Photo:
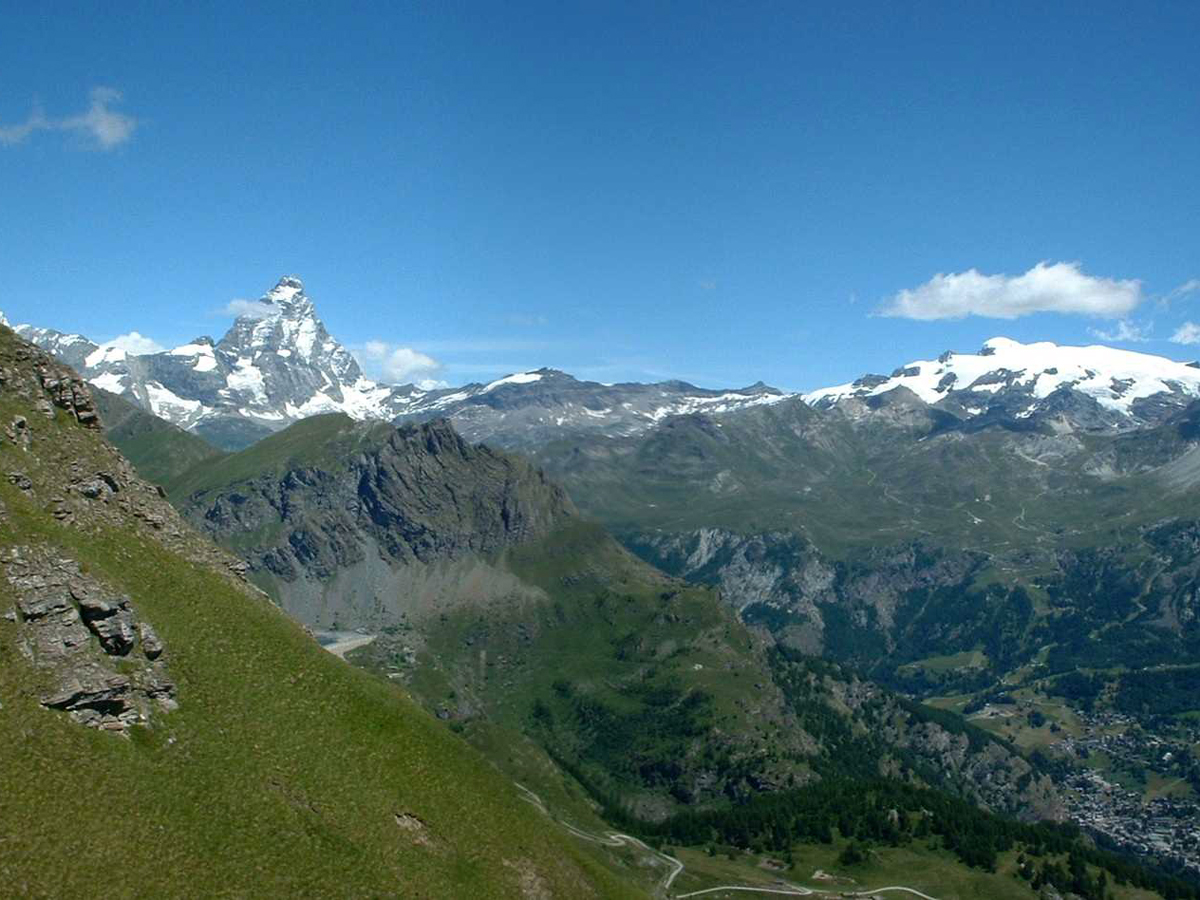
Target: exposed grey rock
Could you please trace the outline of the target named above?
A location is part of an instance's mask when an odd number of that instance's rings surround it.
[[[102,481],[98,479],[91,479],[91,480],[75,485],[75,489],[84,496],[90,499],[97,499],[106,495],[111,492],[107,485]]]
[[[782,531],[745,535],[722,529],[707,528],[685,533],[649,532],[628,536],[629,547],[640,556],[668,573],[718,586],[723,600],[739,612],[770,609],[782,614],[791,623],[779,628],[776,639],[813,656],[827,652],[826,617],[837,614],[864,631],[877,631],[890,649],[898,610],[905,596],[913,590],[963,584],[986,560],[980,553],[940,550],[917,543],[873,548],[863,554],[864,563],[850,568],[824,554],[803,535]]]
[[[8,476],[9,483],[12,484],[22,491],[30,491],[33,486],[31,479],[22,472],[11,472]]]
[[[73,610],[70,593],[64,582],[57,579],[54,575],[47,576],[31,575],[16,584],[18,588],[25,588],[29,591],[18,595],[17,603],[20,611],[27,620],[38,619],[55,614],[62,614]]]
[[[99,639],[105,651],[111,655],[125,656],[135,646],[137,639],[137,631],[134,618],[128,597],[104,599],[89,591],[76,594],[85,624]]]
[[[120,491],[119,481],[111,475],[106,473],[100,473],[93,477],[77,484],[73,485],[73,489],[89,499],[103,499]]]
[[[70,369],[63,366],[47,363],[38,367],[38,374],[42,388],[49,397],[49,403],[72,414],[78,422],[88,427],[99,428],[99,421],[92,396],[85,382]],[[53,417],[53,409],[49,409],[49,415]]]
[[[182,510],[200,528],[220,541],[247,534],[268,536],[263,542],[243,541],[241,549],[253,570],[273,577],[284,608],[300,619],[325,626],[355,606],[354,591],[340,590],[337,580],[349,572],[359,573],[375,598],[411,594],[413,573],[478,554],[489,554],[544,537],[574,517],[576,511],[563,490],[526,461],[463,440],[448,422],[442,421],[420,425],[389,426],[346,423],[358,452],[335,467],[297,467],[281,474],[274,471],[191,498]],[[311,616],[312,596],[319,594],[322,620]]]
[[[162,642],[147,623],[138,623],[129,600],[82,573],[77,563],[44,548],[13,548],[0,558],[0,568],[16,596],[16,610],[11,617],[20,624],[20,649],[33,664],[48,674],[40,700],[45,707],[69,712],[73,720],[91,727],[120,731],[149,718],[152,709],[169,710],[176,707],[175,687],[162,661],[151,662],[163,652]],[[147,661],[116,671],[112,656],[126,656],[142,633]]]
[[[174,682],[168,675],[164,663],[156,662],[151,666],[141,669],[136,676],[136,683],[150,698],[158,702],[163,708],[170,709],[176,708],[177,704],[175,700],[176,686]]]
[[[5,434],[13,444],[23,449],[28,449],[31,442],[31,435],[26,417],[19,415],[14,417],[11,421],[5,428]]]
[[[138,630],[141,642],[142,651],[148,659],[155,660],[163,653],[165,648],[156,631],[147,622],[140,622],[138,625]]]
[[[115,714],[123,712],[128,708],[130,689],[130,678],[111,671],[94,662],[88,661],[74,667],[64,674],[57,688],[43,695],[41,702],[47,707],[59,709],[73,709],[90,708]]]

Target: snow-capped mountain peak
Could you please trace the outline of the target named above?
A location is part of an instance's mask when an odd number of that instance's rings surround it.
[[[302,281],[294,276],[285,276],[254,305],[254,312],[243,313],[216,347],[224,353],[255,357],[263,351],[320,365],[327,362],[337,372],[339,380],[355,381],[361,374],[352,356],[330,336],[316,313],[314,304],[304,292]]]
[[[70,363],[97,386],[122,395],[159,416],[199,433],[226,449],[240,447],[300,419],[320,413],[341,412],[358,419],[425,419],[446,416],[468,437],[514,447],[566,434],[632,435],[648,429],[670,416],[693,413],[719,415],[749,406],[774,403],[790,395],[760,384],[737,390],[705,390],[682,382],[608,385],[579,380],[564,372],[546,368],[509,374],[491,381],[450,388],[382,385],[366,377],[350,352],[329,334],[299,278],[287,274],[256,301],[240,303],[241,313],[218,342],[205,335],[161,353],[139,355],[111,346],[101,346],[80,336],[22,326],[22,335]]]
[[[390,418],[398,413],[403,390],[381,385],[365,377],[351,354],[328,333],[299,277],[285,276],[257,301],[248,304],[219,342],[206,335],[161,353],[137,355],[117,347],[99,345],[82,337],[29,326],[17,326],[23,336],[71,364],[97,386],[122,396],[183,427],[195,429],[225,446],[238,446],[314,413],[344,412],[356,418]]]
[[[528,372],[511,374],[494,381],[486,385],[480,393],[485,393],[508,384],[529,384],[541,381],[546,373],[534,371],[535,372]]]
[[[904,387],[928,404],[959,408],[968,415],[977,415],[1001,402],[1019,418],[1036,414],[1051,397],[1070,390],[1090,400],[1107,413],[1129,420],[1157,419],[1155,410],[1182,405],[1200,396],[1200,368],[1163,357],[1100,345],[1064,346],[1049,342],[1023,343],[1001,336],[987,340],[977,354],[948,352],[933,360],[915,360],[893,371],[890,376],[866,375],[851,383],[817,390],[803,395],[806,402],[817,407],[831,407],[848,400],[879,396]]]
[[[307,300],[304,290],[303,282],[296,276],[286,275],[281,277],[278,283],[263,297],[264,301],[278,305],[282,309],[288,306],[298,297]]]

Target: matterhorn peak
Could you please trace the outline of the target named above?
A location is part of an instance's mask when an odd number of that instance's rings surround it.
[[[275,307],[283,314],[308,313],[312,311],[312,303],[304,292],[303,282],[297,277],[292,275],[284,275],[279,280],[276,285],[263,295],[260,302],[266,306]]]

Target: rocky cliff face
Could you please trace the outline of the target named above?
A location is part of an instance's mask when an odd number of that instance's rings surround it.
[[[485,557],[507,548],[542,538],[574,517],[574,508],[564,491],[526,462],[463,440],[447,422],[399,426],[345,424],[337,446],[354,445],[343,458],[267,467],[265,471],[193,493],[181,501],[188,517],[200,528],[230,546],[236,545],[254,572],[270,583],[288,610],[314,625],[378,623],[394,617],[430,592],[447,597],[455,593],[448,567],[469,557]],[[232,472],[242,466],[237,454],[222,465]],[[273,446],[268,441],[251,453]]]
[[[908,622],[896,620],[910,592],[945,587],[965,587],[986,559],[979,553],[948,552],[915,544],[873,548],[852,563],[831,559],[801,535],[783,531],[745,535],[711,527],[681,534],[643,533],[629,537],[630,547],[644,558],[674,575],[719,586],[722,599],[750,621],[769,625],[780,641],[810,654],[846,658],[846,631],[861,632],[856,644],[871,644],[887,652],[895,649],[896,631]]]

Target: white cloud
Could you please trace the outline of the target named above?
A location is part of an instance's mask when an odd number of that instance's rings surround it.
[[[1150,327],[1146,325],[1139,325],[1126,320],[1120,320],[1114,329],[1106,329],[1089,328],[1088,333],[1098,339],[1111,342],[1144,342],[1149,340]]]
[[[233,299],[226,306],[224,312],[239,318],[243,316],[256,319],[263,319],[279,314],[280,310],[277,306],[257,300]]]
[[[1112,318],[1124,317],[1142,301],[1141,283],[1136,280],[1117,280],[1090,276],[1082,272],[1079,263],[1052,263],[1041,262],[1022,275],[986,275],[973,268],[963,273],[939,274],[917,288],[901,290],[880,309],[880,315],[922,320],[957,319],[972,315],[1000,319],[1012,319],[1038,312],[1057,312]]]
[[[26,120],[16,125],[0,126],[0,144],[11,145],[22,143],[37,131],[56,131],[71,132],[85,136],[98,148],[106,150],[111,149],[129,140],[138,124],[136,118],[115,110],[111,107],[121,100],[121,93],[110,88],[96,87],[90,93],[90,104],[87,110],[80,114],[59,119],[48,118],[39,106],[35,106]]]
[[[105,342],[99,346],[106,348],[112,347],[121,349],[132,355],[139,355],[163,352],[166,348],[153,339],[143,335],[136,331],[132,331],[127,334],[120,335]]]
[[[0,126],[0,144],[11,145],[21,143],[36,131],[51,128],[50,124],[39,107],[35,106],[26,120],[20,124],[5,126]]]
[[[1194,278],[1185,282],[1170,292],[1165,298],[1168,302],[1185,296],[1192,293],[1200,292],[1200,279]]]
[[[1169,340],[1175,343],[1187,345],[1191,345],[1200,344],[1200,326],[1188,320],[1176,330]]]
[[[427,390],[444,386],[443,382],[430,378],[443,368],[440,362],[425,354],[408,347],[396,346],[383,341],[372,340],[366,342],[357,353],[362,364],[367,367],[379,371],[385,380],[400,383],[416,382],[417,386]]]

